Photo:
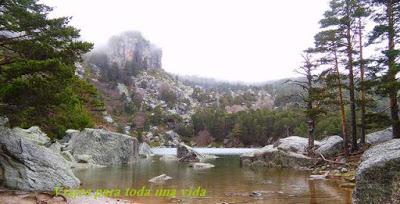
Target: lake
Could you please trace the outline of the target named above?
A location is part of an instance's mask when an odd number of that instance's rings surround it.
[[[250,149],[235,149],[201,148],[200,152],[207,153],[213,152],[221,157],[211,162],[216,168],[201,170],[195,170],[187,164],[183,164],[176,161],[160,161],[158,156],[148,159],[141,159],[134,164],[125,166],[82,170],[75,171],[76,176],[83,182],[81,188],[92,189],[122,189],[119,197],[141,203],[194,203],[202,204],[225,203],[254,203],[258,204],[302,203],[331,203],[336,204],[351,203],[351,190],[340,188],[340,181],[332,180],[309,180],[310,172],[286,169],[273,169],[261,168],[253,169],[246,167],[240,167],[239,153],[250,151]],[[164,173],[174,178],[161,185],[150,184],[148,180]],[[159,155],[166,154],[174,154],[174,148],[155,149],[155,153]],[[141,188],[148,191],[153,196],[135,196]],[[127,187],[130,193],[132,197],[125,195]],[[176,198],[172,195],[176,189]],[[156,197],[155,193],[163,192]],[[221,156],[220,152],[226,155]]]

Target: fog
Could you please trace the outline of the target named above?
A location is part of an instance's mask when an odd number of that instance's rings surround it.
[[[87,0],[83,1],[75,0],[42,0],[41,2],[56,8],[51,16],[73,16],[71,24],[81,29],[83,39],[93,42],[98,46],[106,43],[109,37],[127,30],[134,30],[142,32],[145,38],[163,49],[163,67],[166,71],[182,75],[196,75],[230,81],[257,82],[297,76],[293,70],[302,64],[301,52],[313,44],[313,37],[319,27],[318,22],[324,12],[328,7],[328,0],[275,1],[267,0],[116,0],[110,1],[96,0]]]

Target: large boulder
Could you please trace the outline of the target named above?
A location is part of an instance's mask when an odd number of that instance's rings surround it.
[[[14,133],[23,137],[26,139],[30,140],[35,143],[41,145],[49,144],[50,140],[46,133],[42,132],[39,127],[35,126],[34,126],[28,129],[24,129],[17,127],[12,129],[12,130]]]
[[[183,162],[198,162],[206,158],[205,155],[203,155],[197,152],[192,148],[188,146],[183,143],[179,143],[178,147],[177,148],[177,155],[178,161]]]
[[[379,144],[393,139],[392,132],[392,128],[387,128],[387,129],[380,131],[372,133],[366,135],[366,143],[373,145]]]
[[[240,159],[242,166],[256,166],[273,167],[286,168],[305,169],[310,167],[314,164],[313,159],[305,155],[289,151],[280,150],[272,145],[269,145],[250,153],[243,154]]]
[[[107,131],[102,129],[91,129],[87,128],[82,131],[78,134],[73,134],[71,138],[68,143],[68,146],[64,149],[70,151],[70,153],[76,157],[76,155],[89,155],[92,157],[94,164],[107,166],[116,165],[126,164],[134,162],[138,156],[138,143],[137,139],[128,135],[121,134]]]
[[[61,155],[46,147],[37,143],[43,143],[44,139],[43,134],[39,137],[31,137],[33,132],[16,131],[0,126],[0,166],[3,172],[2,179],[5,186],[9,188],[30,191],[51,191],[56,187],[62,186],[71,188],[78,187],[80,183],[79,179],[75,177],[68,163]]]
[[[308,139],[306,138],[301,137],[297,136],[292,136],[284,138],[283,138],[274,143],[274,147],[284,151],[288,151],[296,153],[306,153],[307,151],[308,143]],[[319,142],[318,141],[314,141],[314,145],[317,147],[319,146]]]
[[[400,203],[400,139],[393,139],[393,140],[374,146],[365,152],[362,157],[362,161],[356,172],[356,187],[353,193],[353,203],[381,203],[385,204],[394,203]]]
[[[321,154],[326,157],[331,157],[336,155],[342,150],[343,144],[343,138],[335,135],[336,136],[333,136],[327,137],[320,141],[319,146],[320,144],[319,148],[316,149],[316,153]]]

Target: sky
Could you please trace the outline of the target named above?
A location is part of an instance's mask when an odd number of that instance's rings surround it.
[[[163,68],[169,72],[182,75],[194,75],[230,81],[259,82],[297,76],[293,70],[302,64],[301,52],[307,48],[313,45],[313,37],[319,30],[318,23],[328,6],[328,0],[294,0],[290,1],[272,0],[111,0],[42,0],[42,2],[55,8],[51,16],[73,16],[71,24],[79,28],[83,39],[94,43],[98,46],[106,43],[111,36],[130,30],[140,31],[149,40],[163,49]]]

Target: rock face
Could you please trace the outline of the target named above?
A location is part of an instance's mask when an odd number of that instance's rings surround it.
[[[343,142],[343,138],[342,138],[339,136],[329,136],[331,137],[327,137],[320,141],[320,146],[317,150],[316,148],[316,153],[322,154],[323,156],[328,157],[334,156],[342,150]]]
[[[274,147],[275,147],[280,150],[293,152],[296,153],[305,153],[308,146],[308,139],[306,138],[301,137],[297,136],[292,136],[288,137],[280,139],[276,142],[275,141]],[[314,141],[315,146],[319,147],[319,143],[318,141]]]
[[[70,153],[76,158],[77,155],[89,155],[92,157],[94,164],[107,166],[114,165],[118,165],[132,163],[137,159],[138,155],[138,142],[136,138],[130,136],[117,133],[110,132],[102,129],[85,129],[78,134],[74,134],[71,138],[65,150],[70,150]]]
[[[38,144],[37,141],[32,139],[32,135],[20,130],[15,131],[5,127],[0,127],[0,166],[3,171],[3,184],[9,188],[30,191],[51,191],[58,186],[63,186],[71,188],[78,187],[80,183],[79,179],[75,177],[68,163],[61,155],[46,147]],[[35,139],[39,138],[44,139],[44,135],[35,135],[39,137],[33,137]]]
[[[358,168],[356,174],[356,187],[353,193],[353,203],[382,203],[386,204],[393,203],[400,203],[400,139],[393,139],[393,140],[377,145],[366,151],[362,157],[362,162]]]
[[[269,145],[250,153],[244,154],[240,158],[242,166],[253,166],[274,167],[289,168],[302,169],[307,168],[313,165],[313,161],[312,158],[305,156],[305,155],[289,151],[284,151],[277,148],[272,145]]]
[[[188,146],[183,143],[180,143],[177,148],[177,155],[178,161],[183,162],[198,162],[206,158],[205,157],[205,156],[197,152],[192,148]]]
[[[379,144],[390,140],[393,139],[392,132],[392,128],[387,128],[387,129],[380,131],[376,132],[366,135],[366,143],[373,145]]]

